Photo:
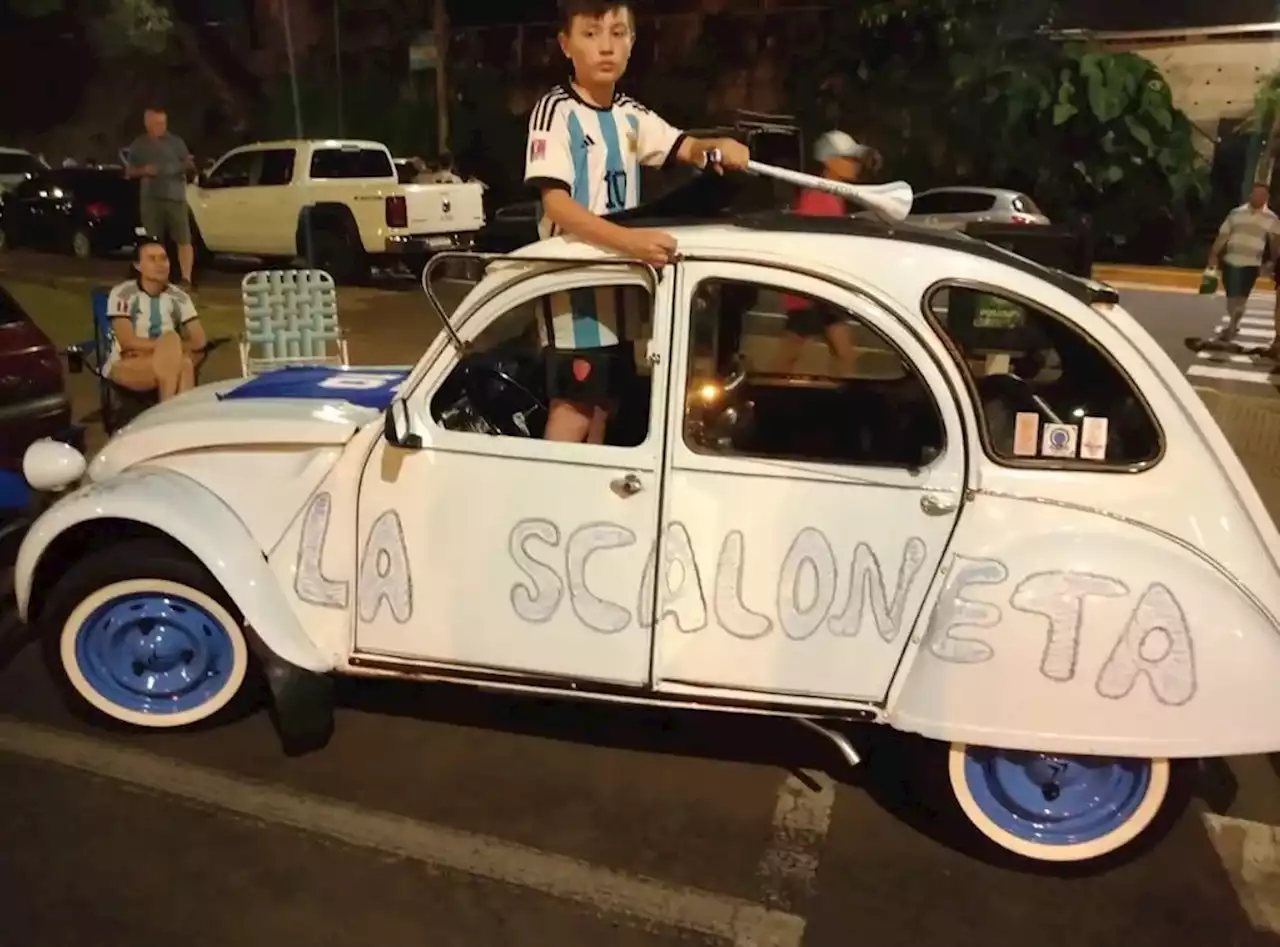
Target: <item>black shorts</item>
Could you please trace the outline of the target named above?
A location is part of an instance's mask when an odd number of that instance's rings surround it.
[[[587,349],[545,349],[547,373],[547,395],[550,400],[558,399],[595,407],[607,407],[618,401],[635,375],[634,346],[631,342],[617,345]]]
[[[1252,293],[1260,273],[1260,266],[1236,266],[1228,264],[1223,264],[1221,270],[1224,293],[1228,299],[1247,299]]]
[[[818,305],[810,305],[801,309],[791,310],[786,313],[786,330],[793,334],[804,337],[824,335],[828,327],[841,321],[843,317],[840,311],[828,306]]]

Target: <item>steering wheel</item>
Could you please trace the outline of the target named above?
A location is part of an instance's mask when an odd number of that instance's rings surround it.
[[[541,398],[501,366],[478,362],[467,367],[463,386],[476,411],[498,434],[515,437],[539,437],[546,422],[547,407]]]
[[[1053,410],[1036,392],[1030,383],[1018,375],[1011,373],[984,376],[976,383],[981,402],[985,406],[993,401],[1001,403],[1005,408],[1013,408],[1017,411],[1031,410],[1038,414],[1042,420],[1048,423],[1061,423],[1061,420]]]

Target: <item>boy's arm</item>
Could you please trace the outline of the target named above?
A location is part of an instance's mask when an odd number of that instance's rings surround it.
[[[721,153],[723,166],[733,169],[744,169],[751,156],[746,146],[731,138],[694,138],[673,127],[656,113],[634,104],[637,123],[637,149],[640,162],[649,167],[665,166],[676,160],[699,167],[705,165],[708,151],[717,150]]]

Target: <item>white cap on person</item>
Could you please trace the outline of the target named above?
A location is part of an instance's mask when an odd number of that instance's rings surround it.
[[[853,137],[842,131],[834,130],[825,133],[816,140],[814,147],[814,158],[819,162],[824,162],[833,158],[857,158],[862,156],[867,150],[866,146],[860,145]]]

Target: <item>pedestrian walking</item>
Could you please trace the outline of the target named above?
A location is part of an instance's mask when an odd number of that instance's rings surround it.
[[[1219,342],[1231,342],[1235,338],[1248,301],[1262,268],[1264,254],[1280,234],[1280,219],[1269,207],[1269,186],[1259,181],[1252,188],[1248,202],[1232,210],[1224,220],[1209,254],[1208,269],[1219,268],[1226,300],[1228,323],[1214,338]],[[1278,341],[1272,341],[1271,355],[1276,353]]]
[[[172,240],[177,246],[181,284],[191,288],[194,258],[186,191],[187,180],[196,172],[194,159],[182,138],[169,132],[165,109],[151,106],[144,113],[144,132],[127,149],[126,176],[140,180],[140,221],[148,236],[162,242]]]

